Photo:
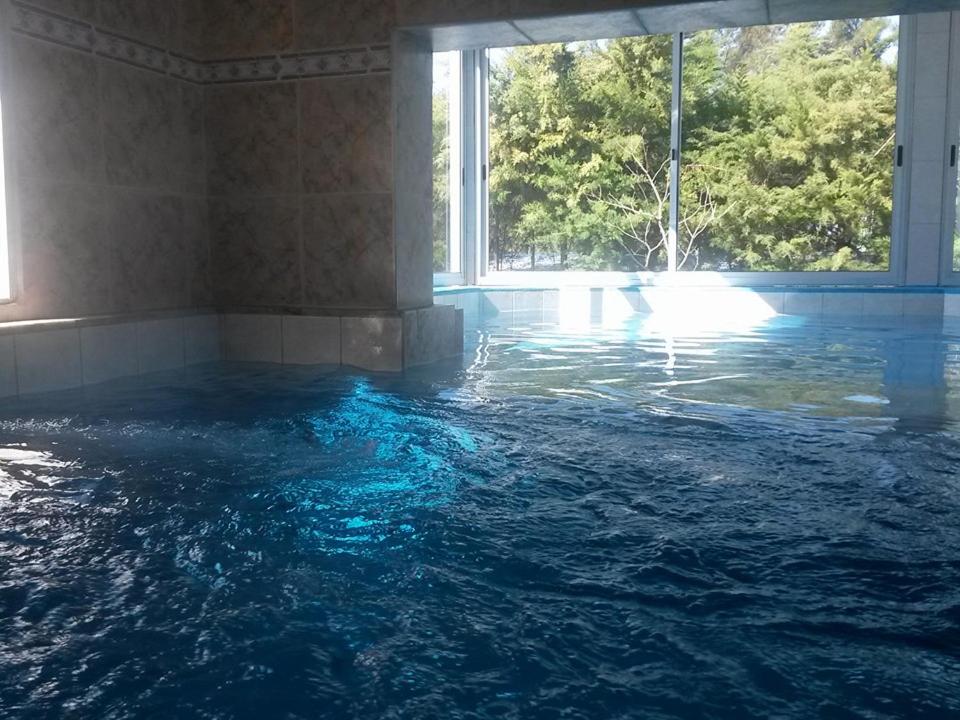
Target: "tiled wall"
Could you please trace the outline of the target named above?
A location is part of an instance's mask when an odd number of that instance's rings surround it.
[[[387,310],[398,308],[394,236],[392,98],[388,63],[348,65],[339,73],[318,77],[224,84],[208,87],[205,113],[216,299],[222,307],[273,310],[288,308]],[[394,16],[392,3],[367,1],[333,2],[327,0],[215,0],[209,3],[211,18],[207,28],[208,55],[234,58],[275,52],[278,56],[304,51],[330,51],[352,45],[371,48],[387,56]]]
[[[68,22],[30,14],[28,6],[3,2],[5,145],[11,205],[10,230],[16,302],[0,306],[0,321],[129,313],[210,305],[213,300],[209,278],[206,184],[203,133],[203,88],[163,73],[145,70],[107,55],[121,50],[113,35],[119,32],[143,42],[178,49],[195,44],[192,25],[184,20],[191,3],[118,0],[37,0],[36,5],[76,19]],[[54,43],[31,35],[48,31],[62,33]],[[98,42],[95,52],[81,46]]]

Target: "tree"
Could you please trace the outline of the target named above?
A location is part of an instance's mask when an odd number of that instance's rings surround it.
[[[710,31],[694,34],[686,41],[683,86],[683,151],[679,250],[681,267],[722,270],[771,270],[878,269],[887,267],[892,213],[892,161],[896,115],[896,40],[891,21],[877,19]],[[492,63],[490,88],[491,130],[490,216],[492,257],[499,267],[518,262],[527,267],[636,270],[664,269],[669,186],[672,37],[649,36],[600,42],[547,45],[510,49]]]
[[[448,174],[450,170],[450,136],[448,124],[449,110],[449,100],[443,93],[433,93],[433,226],[432,230],[433,244],[434,272],[444,272],[447,268],[448,239],[450,232],[450,223]]]

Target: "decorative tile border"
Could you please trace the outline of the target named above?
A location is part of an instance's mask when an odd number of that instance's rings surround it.
[[[390,71],[390,47],[378,46],[368,48],[358,48],[289,55],[279,55],[210,62],[204,65],[204,82],[213,84],[220,83],[270,81],[292,79],[331,76],[354,75]]]
[[[213,84],[288,80],[304,78],[356,75],[389,71],[391,55],[389,46],[375,46],[202,62],[100,29],[90,24],[33,7],[15,0],[11,3],[14,11],[11,30],[16,33],[129,64],[147,70],[200,84]]]

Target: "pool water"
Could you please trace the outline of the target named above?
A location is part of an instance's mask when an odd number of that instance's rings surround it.
[[[921,323],[812,323],[785,317],[741,328],[676,327],[639,314],[613,327],[562,327],[519,315],[502,317],[471,333],[463,363],[393,377],[229,364],[0,405],[0,718],[951,718],[960,714],[960,332]]]

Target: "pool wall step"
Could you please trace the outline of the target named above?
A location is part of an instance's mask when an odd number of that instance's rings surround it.
[[[188,367],[222,360],[300,365],[348,366],[370,371],[395,372],[456,357],[463,353],[464,331],[463,312],[445,304],[426,308],[374,315],[316,316],[275,313],[168,313],[137,317],[105,317],[8,323],[0,325],[0,398],[65,390],[151,373],[181,370]]]
[[[226,313],[221,318],[223,359],[229,361],[267,362],[298,365],[340,365],[378,372],[399,372],[405,369],[429,364],[462,355],[464,334],[463,312],[449,305],[436,305],[431,307],[398,312],[336,317],[251,313]]]
[[[0,397],[6,397],[56,391],[96,384],[120,378],[181,369],[191,366],[220,360],[219,317],[211,313],[161,314],[137,319],[110,317],[7,323],[0,325]]]

